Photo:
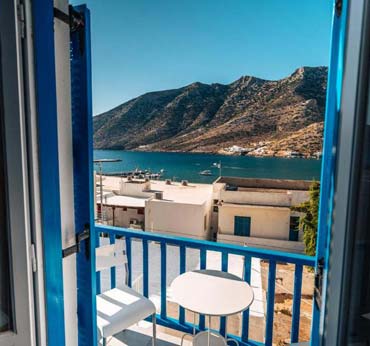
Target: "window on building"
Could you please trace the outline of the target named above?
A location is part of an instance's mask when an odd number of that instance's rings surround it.
[[[137,214],[142,215],[144,215],[144,210],[145,209],[141,208],[137,210]]]
[[[213,212],[216,212],[217,214],[218,210],[218,206],[214,206],[213,208]]]
[[[214,205],[217,205],[219,201],[218,199],[214,199],[213,201]]]
[[[251,217],[241,216],[235,216],[234,219],[234,235],[241,236],[245,236],[249,237],[250,235],[251,221]]]
[[[299,229],[300,217],[298,216],[291,216],[290,219],[289,239],[291,241],[298,241],[299,235]]]

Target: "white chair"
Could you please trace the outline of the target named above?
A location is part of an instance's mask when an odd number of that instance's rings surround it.
[[[114,267],[124,266],[126,271],[126,284],[117,284],[117,287],[109,290],[97,295],[97,321],[99,344],[102,339],[102,345],[107,346],[107,338],[112,336],[122,331],[148,317],[152,315],[153,330],[152,345],[156,346],[156,310],[155,305],[151,301],[134,290],[127,285],[128,272],[127,257],[124,248],[124,242],[117,239],[117,243],[110,245],[106,245],[96,248],[96,270],[97,272]]]

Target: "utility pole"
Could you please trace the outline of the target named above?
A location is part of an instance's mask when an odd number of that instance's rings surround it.
[[[103,218],[103,177],[102,164],[105,163],[121,162],[123,160],[119,159],[96,159],[98,160],[94,160],[94,164],[97,164],[99,168],[99,176],[100,176],[99,180],[100,188],[99,186],[100,196],[100,216],[99,213],[97,214],[99,221],[102,223],[104,221]]]

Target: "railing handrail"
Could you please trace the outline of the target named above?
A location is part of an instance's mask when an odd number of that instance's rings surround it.
[[[145,239],[149,241],[164,242],[168,245],[183,246],[198,249],[205,249],[209,251],[226,252],[230,254],[260,258],[260,259],[273,260],[280,262],[284,262],[309,266],[315,266],[315,257],[306,255],[278,251],[274,250],[246,247],[238,245],[221,243],[205,240],[201,240],[190,238],[159,234],[148,231],[140,231],[124,228],[105,225],[100,225],[96,224],[95,227],[97,232],[107,233],[134,238]]]

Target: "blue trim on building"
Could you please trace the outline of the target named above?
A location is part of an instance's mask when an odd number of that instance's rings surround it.
[[[55,69],[54,23],[53,1],[35,0],[32,3],[35,70],[36,99],[38,132],[39,178],[40,182],[41,218],[44,253],[44,271],[46,306],[47,338],[49,344],[55,346],[65,345],[65,331],[64,308],[62,254],[59,171],[57,107]]]
[[[93,163],[92,91],[91,86],[91,53],[90,30],[90,11],[83,5],[73,8],[83,16],[85,23],[82,36],[79,31],[71,33],[71,70],[73,149],[74,175],[74,196],[76,233],[80,233],[84,228],[86,223],[90,225],[90,236],[88,243],[82,242],[81,247],[81,252],[77,254],[77,291],[78,305],[77,309],[78,315],[78,342],[79,346],[97,345],[96,312],[96,281],[95,258],[96,238],[94,226]],[[89,257],[86,256],[86,246],[88,246]]]

